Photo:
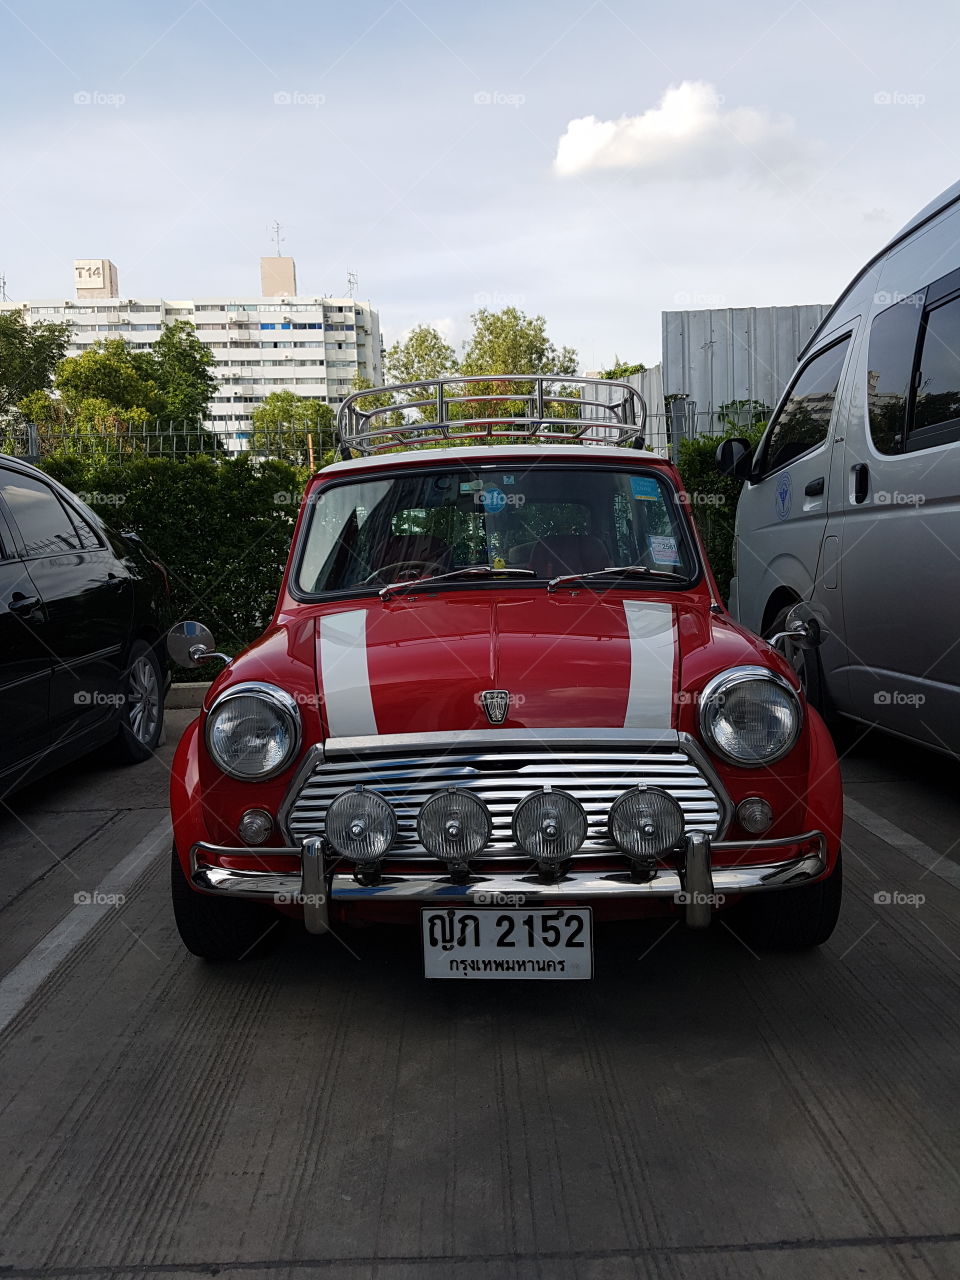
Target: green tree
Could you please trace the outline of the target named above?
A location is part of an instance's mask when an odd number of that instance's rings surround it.
[[[136,363],[146,377],[157,386],[162,402],[161,417],[169,421],[171,430],[198,430],[209,414],[209,407],[219,383],[212,370],[216,362],[212,350],[197,337],[194,326],[186,321],[178,320],[164,328],[159,339],[148,352],[140,353]]]
[[[482,308],[472,315],[473,332],[466,344],[458,369],[466,375],[534,373],[573,375],[577,373],[577,353],[572,347],[557,347],[547,336],[545,319],[542,315],[530,317],[515,307],[509,306],[496,313]]]
[[[66,323],[27,323],[23,311],[13,311],[0,314],[0,416],[4,416],[23,399],[35,392],[49,389],[57,363],[62,359],[69,343],[70,326]]]
[[[254,411],[252,417],[253,427],[250,440],[250,452],[299,466],[308,465],[312,451],[315,468],[326,464],[332,454],[335,422],[333,409],[322,401],[300,397],[288,390],[269,394]]]
[[[601,372],[600,377],[606,380],[615,380],[622,381],[647,370],[645,364],[641,363],[630,364],[621,360],[615,353],[613,366]]]
[[[429,325],[417,325],[404,340],[394,343],[385,354],[385,375],[387,383],[407,383],[428,380],[452,374],[457,371],[457,361],[454,349],[446,343],[438,331]]]
[[[123,338],[95,342],[81,354],[61,361],[55,373],[54,386],[69,413],[77,414],[85,400],[106,401],[120,411],[142,409],[151,417],[163,414],[165,404],[161,390],[154,377],[155,370],[150,360],[141,358],[150,354],[131,351]]]

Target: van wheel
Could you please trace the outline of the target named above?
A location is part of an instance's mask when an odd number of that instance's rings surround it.
[[[842,863],[839,854],[835,869],[828,877],[811,885],[746,895],[730,914],[734,930],[749,945],[768,950],[798,950],[811,949],[821,945],[832,935],[838,919],[842,900]]]
[[[261,955],[270,949],[278,939],[284,920],[280,914],[255,901],[225,898],[202,893],[192,888],[183,872],[175,847],[172,852],[171,885],[175,921],[183,944],[194,955],[213,962],[237,961]]]
[[[791,661],[802,684],[807,701],[816,709],[825,720],[829,720],[831,712],[818,651],[814,650],[797,650]],[[780,610],[764,632],[764,638],[769,639],[786,629],[786,617],[794,605],[789,605]]]

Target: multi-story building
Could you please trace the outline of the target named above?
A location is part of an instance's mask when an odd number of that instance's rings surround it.
[[[76,299],[0,303],[0,310],[24,309],[29,321],[68,321],[71,325],[70,355],[80,354],[97,340],[122,337],[133,350],[148,350],[159,337],[163,326],[177,320],[189,320],[215,356],[219,387],[212,404],[208,424],[225,436],[228,449],[242,449],[250,433],[253,409],[273,392],[287,391],[336,406],[348,394],[357,373],[375,385],[382,381],[382,345],[377,311],[355,299],[297,295],[293,259],[273,257],[261,260],[261,280],[271,296],[203,298],[189,300],[120,298],[116,270],[108,260],[83,260],[75,263]]]

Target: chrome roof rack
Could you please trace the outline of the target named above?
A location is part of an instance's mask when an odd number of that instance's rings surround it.
[[[636,388],[625,382],[547,374],[446,376],[425,381],[376,387],[354,392],[341,403],[337,417],[338,447],[343,456],[376,454],[400,448],[477,443],[575,443],[643,447],[647,404]],[[362,408],[373,397],[385,402]],[[481,383],[475,394],[470,388]]]

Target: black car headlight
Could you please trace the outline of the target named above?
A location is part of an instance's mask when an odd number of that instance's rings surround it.
[[[256,682],[249,682],[232,686],[217,698],[208,714],[206,724],[206,744],[212,759],[223,772],[241,780],[264,780],[282,771],[296,755],[301,740],[301,720],[297,703],[291,695],[277,686]]]
[[[714,678],[704,689],[700,701],[700,727],[705,744],[718,755],[736,765],[756,767],[774,763],[787,754],[795,744],[802,726],[802,710],[799,697],[787,680],[774,671],[762,667],[746,666],[732,669]]]

